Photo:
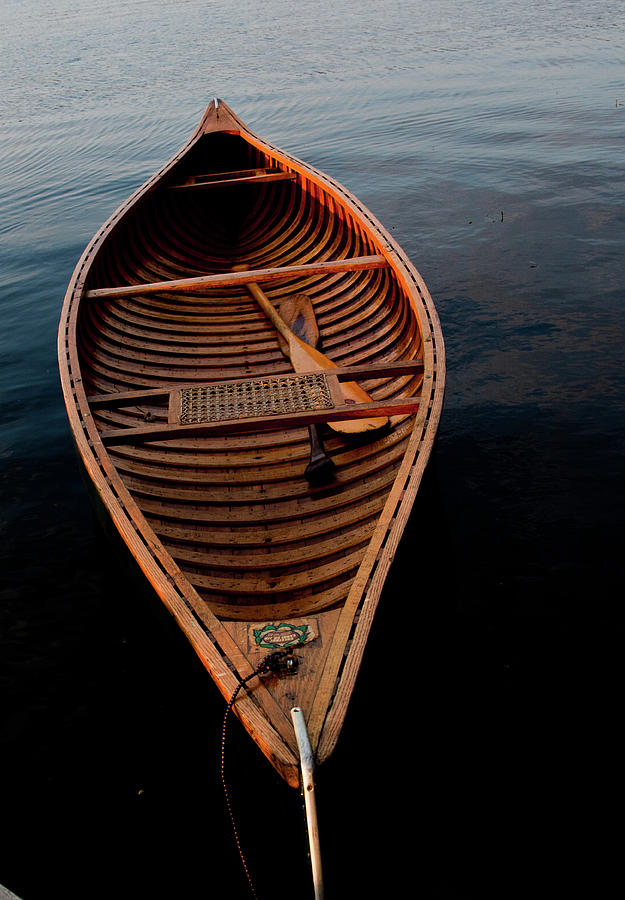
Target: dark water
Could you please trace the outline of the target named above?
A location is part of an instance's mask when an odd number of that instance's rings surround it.
[[[319,810],[328,897],[412,896],[439,898],[563,897],[582,883],[586,896],[613,896],[622,835],[623,511],[625,260],[623,139],[625,120],[625,5],[621,2],[346,2],[138,3],[5,0],[0,175],[2,253],[0,355],[1,596],[0,621],[0,882],[25,899],[247,897],[223,804],[216,765],[222,701],[188,647],[103,539],[79,477],[58,385],[55,342],[62,295],[82,247],[114,208],[185,141],[211,97],[219,94],[255,131],[342,180],[384,222],[420,269],[434,295],[446,338],[449,371],[446,404],[436,454],[384,597],[356,694],[336,755],[319,773]],[[228,768],[244,846],[262,898],[310,897],[299,797],[281,783],[238,726],[232,725]]]

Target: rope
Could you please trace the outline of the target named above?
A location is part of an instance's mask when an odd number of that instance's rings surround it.
[[[229,715],[237,699],[240,692],[250,680],[265,673],[280,670],[280,664],[283,658],[288,655],[289,651],[279,650],[267,655],[252,672],[243,679],[239,679],[239,683],[228,703],[225,712],[222,726],[221,745],[221,756],[220,771],[226,806],[232,826],[235,842],[241,862],[252,896],[258,900],[254,884],[242,847],[225,775],[225,751],[227,727]]]

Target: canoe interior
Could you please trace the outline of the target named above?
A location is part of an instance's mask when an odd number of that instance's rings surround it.
[[[303,708],[318,763],[331,753],[341,726],[379,596],[431,450],[442,404],[445,356],[437,318],[425,284],[389,236],[351,194],[319,172],[258,138],[226,107],[212,107],[183,150],[115,212],[85,250],[68,288],[59,333],[59,361],[66,405],[80,454],[100,497],[133,555],[227,697],[267,652],[259,637],[267,627],[300,630],[307,638],[297,675],[265,681],[238,701],[235,710],[260,747],[290,784],[297,784],[297,756],[289,712],[293,704]],[[244,284],[127,291],[112,297],[90,291],[225,274],[242,264],[255,271],[321,263],[338,260],[343,270],[289,274],[261,285],[274,306],[299,293],[310,297],[319,329],[319,349],[340,368],[368,367],[359,383],[378,405],[416,397],[418,411],[390,416],[388,427],[359,439],[342,435],[322,425],[319,430],[335,466],[333,479],[315,486],[304,477],[311,450],[308,426],[291,424],[243,433],[188,434],[174,428],[160,440],[153,437],[157,426],[171,424],[170,400],[181,388],[292,373],[273,325]],[[353,269],[342,262],[364,257],[383,262]],[[372,365],[395,365],[395,372],[370,375]],[[397,363],[419,362],[400,372]]]
[[[299,616],[340,603],[348,593],[405,450],[412,426],[409,418],[375,439],[359,443],[327,434],[325,444],[337,467],[334,483],[312,489],[304,477],[309,450],[308,430],[120,445],[108,449],[114,465],[151,526],[202,598],[222,617],[253,620],[259,617]],[[273,160],[238,135],[217,133],[204,136],[158,189],[149,193],[107,240],[93,266],[85,289],[168,280],[229,271],[242,262],[255,269],[366,255],[377,251],[358,226],[325,192],[306,179],[175,188],[193,176],[275,168]],[[277,334],[246,289],[235,287],[202,292],[94,301],[82,304],[78,340],[83,381],[88,394],[291,372],[290,364],[280,351]],[[339,365],[418,358],[422,339],[417,318],[389,268],[280,282],[265,289],[274,304],[294,293],[306,292],[312,300],[321,334],[321,350]],[[168,420],[164,401],[132,408],[98,410],[94,413],[99,430]],[[364,381],[363,386],[375,399],[415,395],[422,375]]]

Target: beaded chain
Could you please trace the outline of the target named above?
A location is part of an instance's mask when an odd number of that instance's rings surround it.
[[[244,855],[235,818],[225,774],[225,751],[227,727],[229,715],[240,692],[250,680],[267,672],[276,671],[282,658],[288,655],[290,651],[286,650],[279,650],[268,654],[250,674],[243,679],[239,679],[239,683],[227,705],[222,725],[221,744],[221,758],[220,771],[226,806],[232,826],[236,845],[252,896],[258,900],[253,880]]]

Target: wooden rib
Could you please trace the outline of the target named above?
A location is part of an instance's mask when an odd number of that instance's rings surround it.
[[[234,566],[230,575],[216,574],[205,575],[187,570],[186,575],[194,585],[205,588],[221,594],[231,594],[238,598],[249,595],[257,602],[262,602],[269,595],[275,602],[283,595],[289,595],[304,587],[313,588],[320,584],[347,572],[355,573],[362,559],[364,547],[348,554],[344,551],[339,554],[339,558],[324,566],[307,567],[302,571],[292,570],[279,576],[271,569],[264,572],[258,567],[254,573],[243,574]]]
[[[282,479],[265,483],[263,468],[263,481],[259,484],[257,468],[254,478],[244,481],[221,479],[214,474],[203,478],[200,472],[195,479],[190,469],[183,475],[180,470],[172,477],[164,470],[159,480],[157,470],[139,468],[119,460],[118,470],[124,474],[126,483],[135,495],[156,498],[162,501],[189,502],[195,507],[206,502],[213,507],[222,504],[230,509],[244,505],[249,508],[250,522],[254,519],[253,505],[259,504],[266,508],[271,504],[288,502],[302,504],[312,504],[317,498],[325,495],[327,488],[322,485],[309,487],[299,472],[290,471],[282,467]],[[397,455],[403,449],[390,439],[378,452],[355,461],[351,465],[343,463],[334,481],[335,491],[345,492],[348,487],[356,485],[367,491],[374,475],[394,466]]]
[[[383,256],[375,255],[338,260],[329,260],[321,262],[251,270],[244,272],[236,272],[170,280],[117,287],[92,289],[86,292],[85,296],[90,299],[111,299],[127,296],[136,296],[165,291],[173,292],[232,286],[243,286],[249,281],[271,282],[295,276],[320,275],[386,267],[388,263]]]
[[[176,547],[175,554],[180,564],[188,566],[208,566],[212,570],[250,571],[269,566],[274,571],[287,570],[293,567],[293,551],[297,547],[300,566],[307,565],[366,543],[370,535],[370,522],[365,522],[348,531],[322,539],[313,543],[307,541],[296,543],[291,535],[286,549],[268,548],[266,544],[256,548],[248,547],[244,549],[230,546],[226,548],[211,547],[210,564],[207,563],[208,554],[183,545]]]
[[[325,614],[334,611],[337,606],[344,602],[351,582],[347,581],[332,586],[320,593],[312,592],[304,596],[293,596],[289,599],[274,603],[268,602],[258,607],[255,615],[253,606],[234,602],[231,597],[214,595],[210,596],[203,595],[207,603],[217,616],[223,617],[224,622],[230,623],[235,622],[263,621],[288,620],[299,617],[308,617],[320,612]],[[298,692],[301,701],[306,707],[300,679],[300,684]],[[311,687],[315,684],[319,676],[319,671],[310,673],[315,677]],[[309,692],[314,696],[314,691]]]
[[[171,507],[164,508],[162,504],[153,504],[142,502],[142,512],[150,522],[154,532],[163,538],[166,543],[172,542],[172,553],[175,557],[175,546],[182,543],[208,547],[240,548],[284,547],[292,545],[294,540],[293,524],[297,522],[297,539],[310,541],[329,538],[344,529],[355,527],[364,521],[369,521],[370,533],[374,530],[376,517],[387,499],[384,493],[389,484],[381,483],[377,493],[368,492],[364,498],[360,496],[342,497],[340,515],[332,507],[317,509],[314,517],[304,518],[295,514],[292,507],[288,507],[283,517],[275,517],[269,522],[257,516],[254,520],[233,516],[232,520],[224,521],[224,517],[215,516],[215,521],[208,518],[200,519],[197,515],[191,520],[187,517],[188,509],[183,511],[183,517],[177,520]]]
[[[209,489],[212,496],[236,486],[244,497],[247,488],[259,486],[259,454],[265,448],[228,449],[202,438],[202,444],[212,443],[215,449],[211,451],[207,447],[202,457],[191,453],[183,454],[175,450],[166,454],[150,445],[129,445],[112,447],[118,471],[136,480],[136,484],[158,484],[164,492],[168,485],[193,487],[195,499],[203,489]],[[402,427],[394,428],[374,442],[375,448],[368,442],[353,448],[333,446],[332,437],[327,438],[327,448],[340,470],[340,485],[345,486],[393,462],[401,452],[410,426],[405,422]],[[262,465],[262,501],[271,500],[274,487],[281,497],[307,496],[312,491],[320,488],[309,487],[301,477],[303,463],[309,456],[308,431],[301,429],[300,440],[294,440],[280,453],[280,457]],[[230,491],[226,496],[229,505],[236,502]],[[275,451],[275,444],[271,444],[268,451],[272,456]],[[150,456],[150,448],[158,457]]]

